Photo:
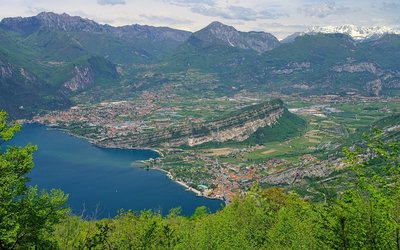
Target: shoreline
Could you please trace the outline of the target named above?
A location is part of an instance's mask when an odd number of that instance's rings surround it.
[[[94,146],[99,148],[108,149],[112,149],[131,150],[145,150],[152,151],[158,154],[159,156],[157,157],[165,157],[163,153],[160,149],[148,148],[143,147],[143,148],[122,147],[118,147],[100,146],[97,142],[96,140],[80,135],[77,135],[71,132],[67,129],[56,127],[51,126],[49,125],[36,122],[28,121],[26,121],[21,124],[39,124],[37,125],[45,126],[47,130],[60,131],[74,137],[86,140],[87,141]],[[144,162],[146,161],[148,160],[144,160]]]
[[[99,148],[108,149],[113,149],[130,150],[145,150],[154,152],[158,154],[158,157],[164,157],[164,153],[159,149],[155,148],[151,148],[141,147],[140,148],[134,147],[115,147],[100,145],[97,144],[96,141],[91,140],[86,138],[91,144]],[[147,160],[143,160],[143,162],[149,161]],[[76,135],[72,134],[70,135],[74,136]],[[83,136],[82,138],[84,138]]]
[[[164,156],[163,152],[159,149],[149,148],[142,148],[120,147],[115,147],[101,146],[96,143],[96,140],[91,139],[87,137],[79,135],[76,135],[70,132],[69,130],[50,126],[45,124],[34,122],[33,122],[28,121],[23,124],[35,124],[35,123],[46,127],[47,131],[48,130],[60,131],[74,137],[86,140],[87,141],[92,145],[99,148],[110,149],[133,150],[145,150],[152,151],[158,154],[158,157],[164,157]],[[206,195],[201,191],[189,186],[188,184],[182,181],[174,179],[172,175],[169,171],[159,168],[150,168],[150,169],[164,172],[168,178],[172,181],[185,188],[186,191],[189,191],[194,193],[199,197],[204,197],[208,199],[218,200],[222,201],[226,204],[227,204],[224,198],[212,197]],[[138,161],[143,163],[144,164],[148,163],[149,159],[140,161]]]
[[[172,175],[169,171],[163,169],[157,168],[150,168],[153,170],[164,172],[169,179],[174,182],[184,187],[185,187],[186,190],[194,193],[199,197],[204,197],[208,199],[219,200],[224,202],[226,206],[227,202],[222,198],[214,197],[207,196],[203,194],[204,193],[200,191],[192,187],[191,187],[186,183],[182,181],[174,179]]]

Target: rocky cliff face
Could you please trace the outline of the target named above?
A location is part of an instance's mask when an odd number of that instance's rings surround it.
[[[216,43],[225,45],[233,47],[237,47],[243,49],[248,49],[256,51],[262,53],[273,49],[281,45],[277,38],[272,35],[268,33],[262,32],[243,32],[237,31],[234,27],[225,25],[219,22],[214,22],[209,25],[203,29],[193,34],[193,38],[197,39],[201,41],[212,43]]]
[[[25,69],[24,68],[20,68],[20,73],[23,78],[28,81],[32,82],[37,80],[35,76],[30,73]]]
[[[18,77],[18,78],[28,82],[33,82],[37,80],[36,77],[24,68],[19,68],[19,71],[18,68],[15,66],[14,66],[7,62],[0,60],[0,78],[7,79],[9,79],[13,77]]]
[[[338,73],[348,72],[346,73],[369,73],[373,75],[377,78],[372,81],[366,82],[363,88],[366,91],[370,94],[376,96],[380,96],[383,88],[390,89],[394,89],[399,88],[398,79],[400,76],[400,71],[385,70],[379,67],[377,64],[369,62],[360,62],[358,63],[349,63],[341,65],[335,66],[332,70]]]
[[[0,61],[0,77],[3,78],[8,78],[12,77],[13,73],[13,67],[9,64],[8,63],[1,60]]]
[[[187,143],[189,146],[193,146],[202,144],[208,142],[216,141],[217,142],[225,142],[231,140],[239,141],[243,141],[250,137],[259,128],[270,126],[274,124],[280,117],[284,111],[283,109],[278,109],[266,114],[263,118],[254,113],[255,116],[252,120],[249,116],[243,124],[238,124],[229,128],[219,131],[212,131],[210,135],[203,136],[197,137],[193,136],[189,136]]]
[[[334,71],[339,72],[347,72],[351,73],[362,72],[368,72],[374,74],[382,73],[382,70],[377,67],[374,63],[366,62],[362,62],[353,64],[350,63],[334,67]]]
[[[308,70],[311,66],[311,63],[309,62],[290,62],[292,63],[288,63],[285,67],[278,68],[280,69],[273,69],[272,72],[273,74],[282,75],[288,75],[293,73],[297,71],[304,71]]]
[[[69,80],[64,83],[63,87],[67,90],[73,92],[86,89],[88,86],[94,83],[94,75],[92,71],[89,67],[81,67],[75,66],[73,72],[73,77]]]
[[[163,146],[167,147],[185,145],[193,146],[202,144],[208,142],[223,142],[231,140],[240,141],[244,141],[249,137],[259,128],[269,126],[277,122],[284,111],[283,103],[279,100],[273,101],[254,106],[233,114],[229,117],[224,119],[209,122],[192,126],[186,126],[149,133],[139,133],[128,136],[102,139],[96,142],[99,146],[109,147],[137,148],[142,147],[156,147]]]
[[[365,86],[365,90],[367,90],[367,91],[375,96],[379,96],[382,90],[382,85],[383,85],[381,80],[379,79],[376,80],[368,82]]]
[[[332,159],[310,164],[304,167],[299,167],[293,168],[272,174],[268,176],[261,180],[261,183],[267,183],[271,185],[289,185],[301,182],[305,178],[309,178],[324,177],[328,176],[333,172],[337,170],[342,169],[345,165],[342,159]]]

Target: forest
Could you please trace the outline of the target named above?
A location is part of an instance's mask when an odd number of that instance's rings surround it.
[[[400,249],[400,145],[398,141],[385,140],[382,136],[382,131],[374,128],[359,144],[342,149],[350,166],[345,179],[347,190],[337,192],[336,198],[330,198],[318,203],[309,202],[307,198],[279,187],[273,187],[264,189],[256,185],[245,196],[237,195],[230,205],[213,214],[204,207],[199,207],[191,217],[181,216],[179,208],[171,210],[167,216],[163,216],[157,211],[122,211],[114,218],[98,220],[77,215],[72,215],[67,205],[68,196],[60,190],[42,191],[35,187],[30,187],[27,176],[33,167],[33,153],[37,148],[33,146],[0,148],[0,249]],[[7,113],[0,111],[0,144],[11,139],[22,127],[14,122],[9,121]],[[324,182],[320,183],[323,191]]]

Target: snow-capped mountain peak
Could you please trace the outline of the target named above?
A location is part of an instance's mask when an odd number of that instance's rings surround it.
[[[382,26],[367,27],[363,27],[352,25],[343,25],[341,26],[327,26],[323,27],[317,26],[312,27],[305,33],[339,33],[346,34],[350,36],[355,40],[372,40],[377,39],[381,37],[386,34],[400,34],[400,29],[393,28]]]

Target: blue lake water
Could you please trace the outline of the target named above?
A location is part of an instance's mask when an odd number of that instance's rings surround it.
[[[35,124],[27,124],[13,139],[9,144],[23,146],[29,143],[37,145],[39,149],[34,154],[35,167],[30,175],[31,179],[29,185],[37,185],[41,188],[47,189],[58,188],[69,194],[68,202],[75,214],[80,214],[84,211],[85,216],[96,216],[97,218],[114,217],[119,209],[139,211],[146,209],[160,210],[165,216],[171,208],[181,207],[183,215],[191,215],[197,207],[205,205],[213,212],[221,208],[223,203],[217,200],[213,200],[202,197],[197,197],[194,193],[186,191],[183,187],[168,179],[164,173],[159,171],[142,169],[138,167],[135,161],[158,157],[157,153],[147,150],[136,150],[104,149],[93,146],[85,140],[71,136],[60,131],[50,130],[43,126]]]

